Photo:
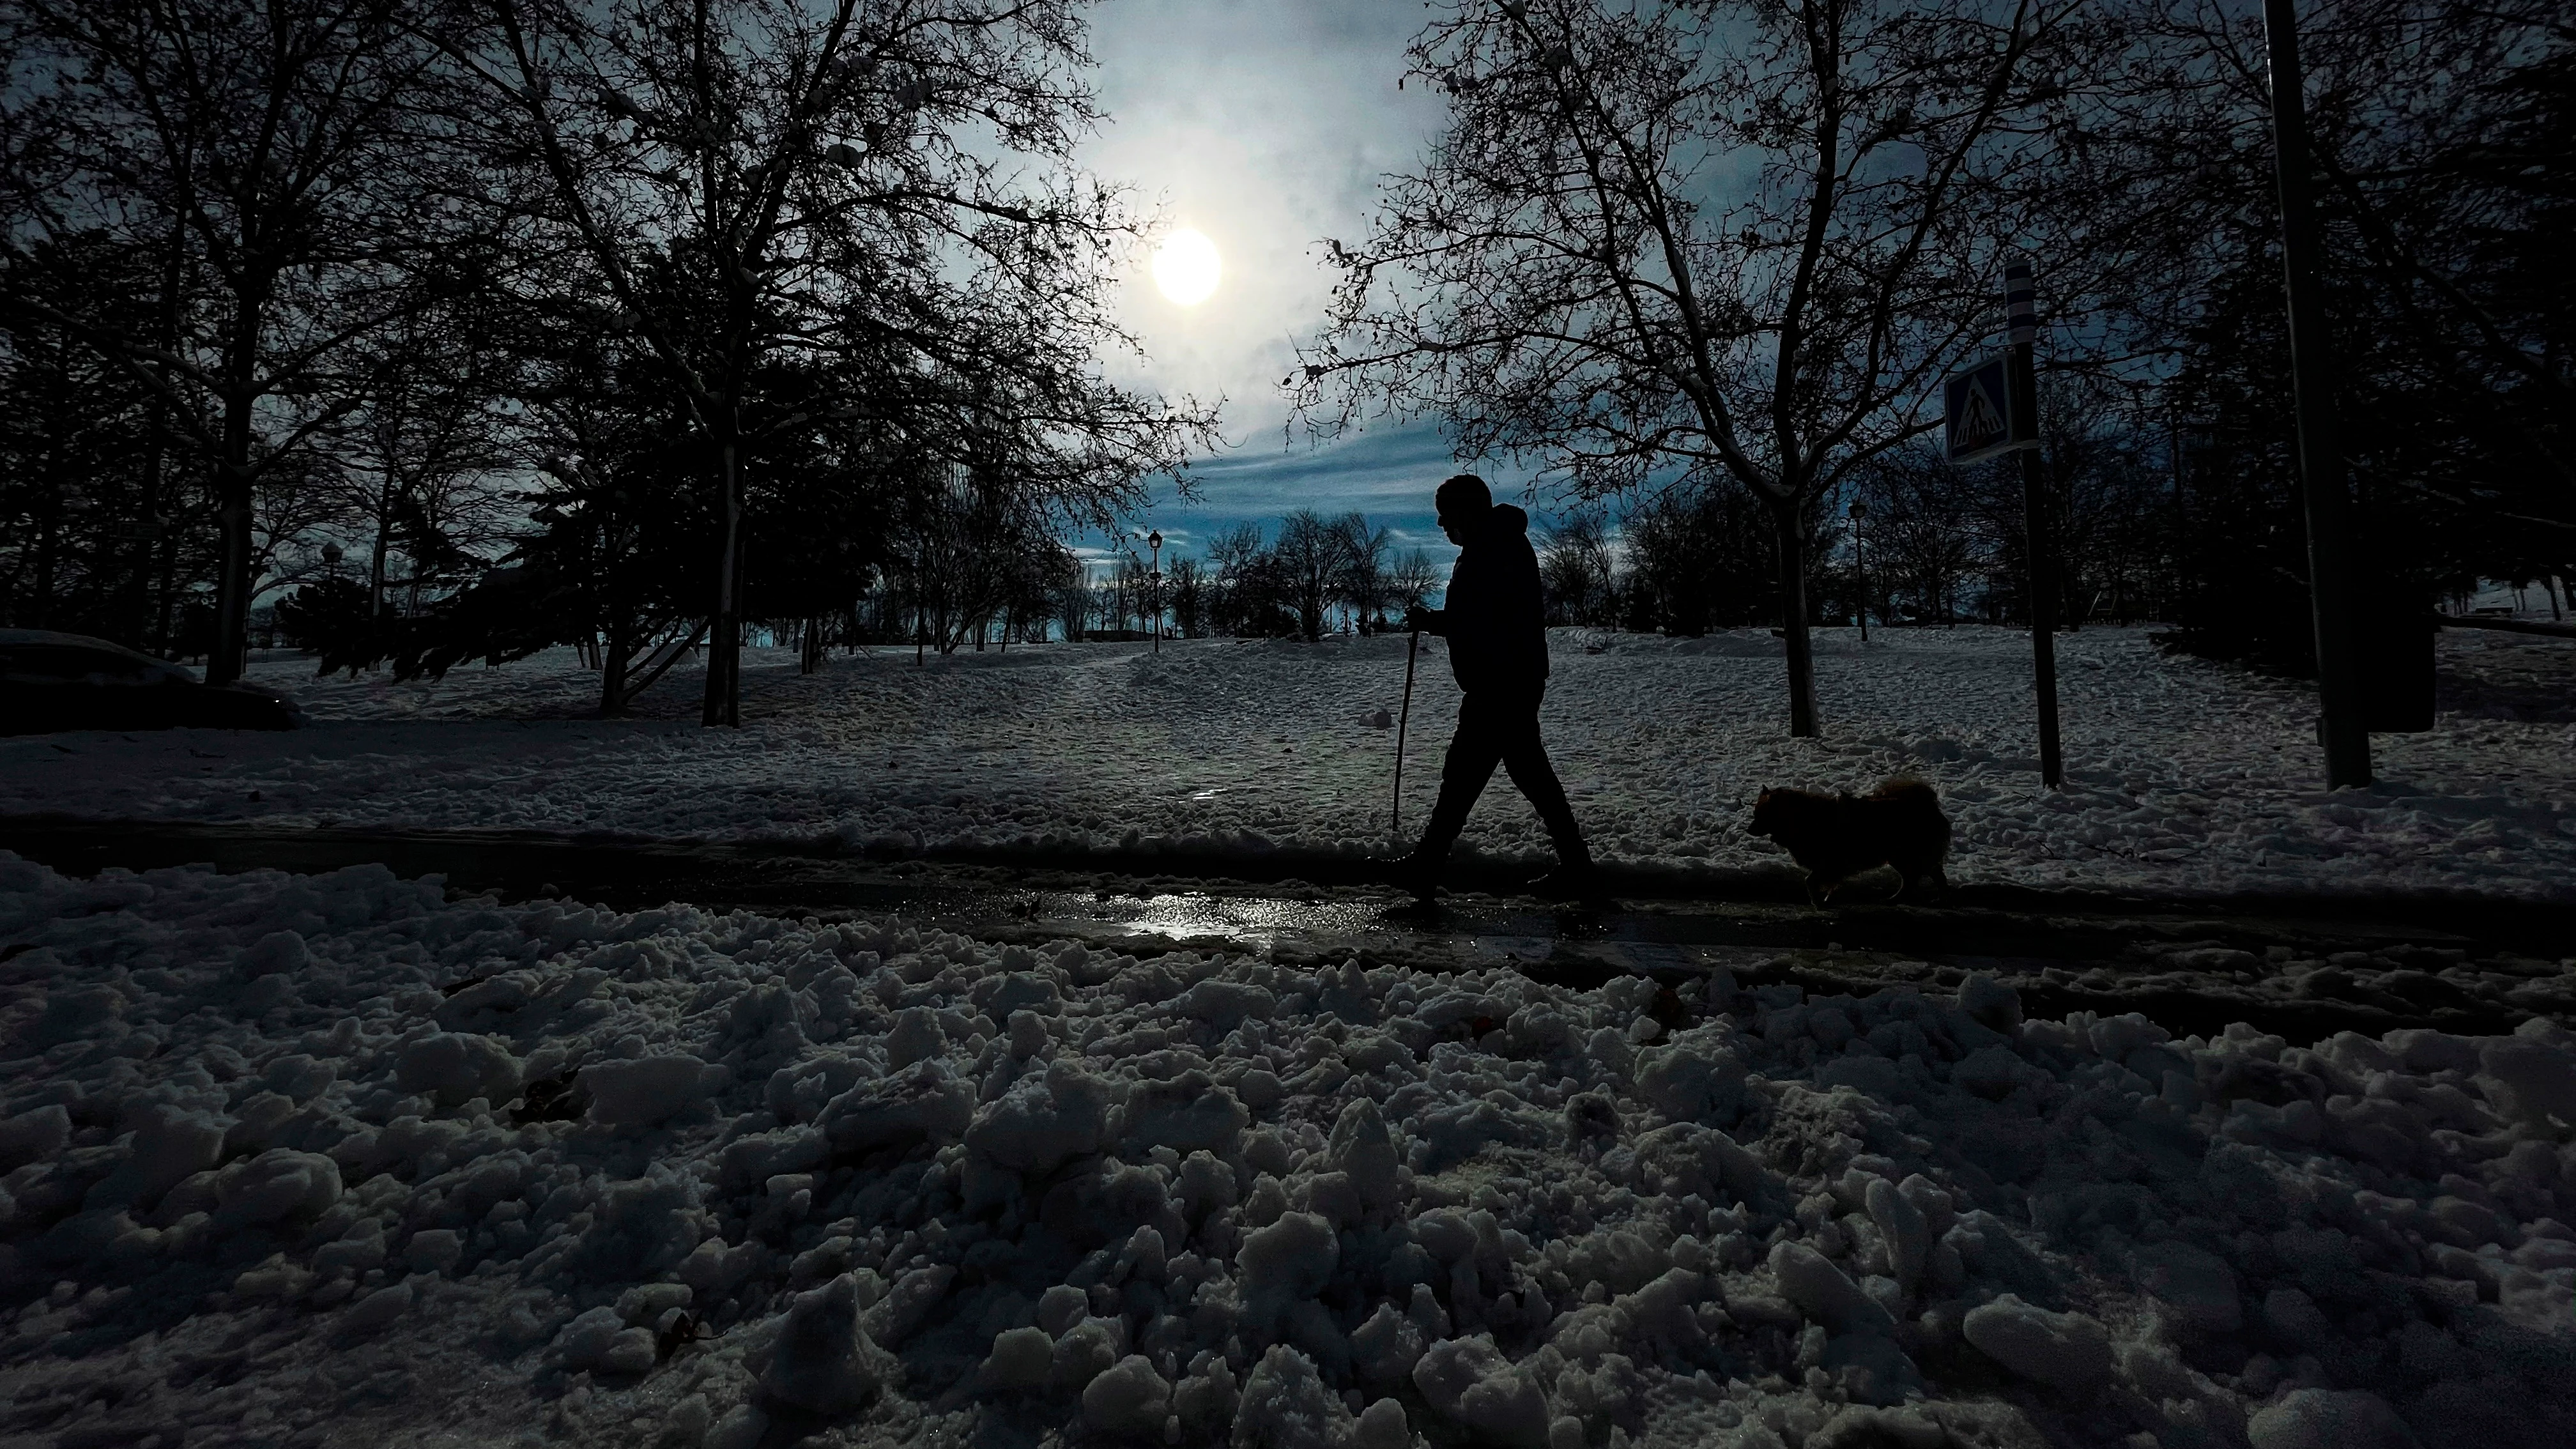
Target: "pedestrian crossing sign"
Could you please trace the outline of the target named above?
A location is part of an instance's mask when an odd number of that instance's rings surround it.
[[[2015,447],[2009,420],[2006,360],[2000,355],[1953,374],[1945,380],[1944,444],[1946,458],[1955,465],[1978,461]]]

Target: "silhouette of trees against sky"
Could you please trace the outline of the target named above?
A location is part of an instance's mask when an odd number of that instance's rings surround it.
[[[1939,624],[2024,618],[2027,557],[2023,497],[2017,466],[2007,460],[1954,467],[1926,442],[1888,451],[1858,473],[1841,499],[1845,511],[1834,531],[1837,616],[1848,616],[1861,602],[1856,567],[1864,561],[1872,620]],[[2177,604],[2176,515],[2165,440],[2134,429],[2108,402],[2088,407],[2081,394],[2110,392],[2064,376],[2052,380],[2053,417],[2044,448],[2051,530],[2058,547],[2059,619],[2070,628],[2089,622],[2171,618]],[[1849,516],[1854,504],[1864,513],[1857,526]]]
[[[327,659],[426,670],[573,642],[598,666],[610,710],[699,644],[720,656],[702,718],[733,718],[732,648],[755,621],[802,642],[927,641],[1143,627],[1151,592],[1066,545],[1134,531],[1146,481],[1213,441],[1203,409],[1101,384],[1097,358],[1129,344],[1102,309],[1144,223],[1070,156],[1094,118],[1078,6],[753,1],[573,0],[286,0],[252,9],[193,0],[23,0],[0,17],[22,69],[0,112],[0,623],[80,629],[234,670],[266,597]],[[2306,667],[2305,579],[2259,14],[2239,2],[1621,7],[1594,0],[1480,0],[1431,12],[1407,84],[1443,87],[1451,126],[1383,195],[1373,231],[1330,252],[1342,284],[1289,389],[1319,437],[1388,411],[1439,418],[1458,453],[1538,463],[1539,536],[1598,509],[1600,543],[1566,544],[1557,616],[1678,632],[1779,625],[1788,636],[1793,722],[1815,716],[1804,628],[1859,606],[1848,505],[1863,502],[1875,618],[2019,620],[2023,538],[2009,469],[1946,467],[1926,452],[1939,374],[1992,341],[2003,250],[2037,252],[2062,618],[2172,620],[2179,646],[2295,672]],[[2375,606],[2407,610],[2489,579],[2576,572],[2571,416],[2576,35],[2540,0],[2308,0],[2302,4],[2341,421]],[[1304,635],[1393,617],[1447,574],[1374,523],[1322,512],[1282,540],[1277,517],[1164,551],[1163,604],[1183,632]],[[962,467],[975,487],[952,509],[928,485]]]
[[[1552,625],[1616,626],[1620,613],[1607,519],[1599,508],[1577,508],[1552,526],[1541,526],[1536,540],[1546,621]]]
[[[1340,597],[1340,587],[1350,575],[1349,534],[1312,509],[1299,509],[1288,514],[1281,522],[1272,552],[1283,585],[1284,601],[1303,639],[1316,641],[1325,630],[1328,607]]]
[[[1391,570],[1393,540],[1390,528],[1373,524],[1362,514],[1353,510],[1334,520],[1342,559],[1342,582],[1339,593],[1351,610],[1355,628],[1365,631],[1382,631],[1390,626],[1389,610],[1397,595]]]
[[[1427,599],[1445,588],[1447,571],[1439,567],[1423,547],[1409,547],[1395,558],[1389,577],[1389,608],[1399,617],[1407,610],[1425,603]]]
[[[2069,0],[1986,3],[1613,6],[1590,0],[1517,0],[1444,9],[1412,42],[1413,76],[1449,94],[1451,123],[1416,171],[1387,181],[1370,236],[1332,249],[1342,275],[1328,321],[1287,384],[1310,428],[1330,435],[1379,408],[1439,415],[1462,456],[1532,455],[1546,480],[1583,499],[1725,477],[1761,501],[1776,532],[1793,735],[1818,729],[1806,610],[1807,504],[1871,457],[1933,427],[1937,379],[1982,342],[2002,244],[2018,231],[2046,149],[2019,140],[2066,90],[2057,78],[2077,7]]]
[[[2569,159],[2576,144],[2576,43],[2560,5],[2413,0],[2321,0],[2300,7],[2338,421],[2357,508],[2365,594],[2374,610],[2405,614],[2476,578],[2564,575],[2576,559],[2576,493],[2565,421],[2576,385],[2576,285],[2559,255],[2576,204]],[[2097,91],[2073,142],[2097,239],[2085,308],[2104,336],[2096,364],[2128,387],[2135,453],[2160,448],[2176,490],[2179,643],[2201,652],[2304,673],[2314,647],[2303,618],[2306,564],[2299,511],[2261,15],[2251,8],[2182,0],[2135,7],[2124,84]]]
[[[1102,383],[1092,362],[1100,347],[1130,345],[1106,314],[1102,296],[1144,227],[1120,194],[1075,169],[1070,150],[1097,118],[1080,74],[1082,26],[1072,0],[1007,5],[740,0],[718,7],[686,0],[641,0],[606,8],[547,0],[468,0],[445,44],[461,68],[482,81],[486,143],[552,183],[545,219],[582,262],[599,308],[647,343],[711,449],[718,521],[704,723],[737,724],[743,450],[752,439],[751,380],[774,358],[861,349],[897,360],[851,408],[933,411],[942,440],[999,430],[980,450],[1025,470],[1024,486],[1052,507],[1096,523],[1140,502],[1142,478],[1181,467],[1184,448],[1207,439],[1209,416]]]
[[[946,654],[972,641],[980,648],[993,620],[1011,615],[1035,566],[1037,573],[1060,545],[1036,525],[1042,520],[1015,496],[1009,475],[995,469],[931,463],[913,476],[899,497],[895,537],[900,543],[896,584],[910,600],[917,635],[929,647]]]
[[[23,0],[5,21],[21,84],[8,97],[8,299],[13,328],[42,322],[94,348],[149,398],[146,432],[177,456],[141,458],[134,518],[159,522],[191,469],[212,497],[221,548],[208,677],[219,682],[239,675],[251,599],[287,540],[258,538],[260,488],[276,481],[304,487],[320,441],[366,400],[381,332],[473,278],[488,257],[473,235],[480,217],[444,204],[462,185],[450,132],[425,96],[436,52],[406,26],[411,7],[386,0],[282,0],[252,8],[217,0]],[[103,246],[125,253],[133,289],[110,299],[61,268]]]
[[[206,518],[193,491],[173,489],[166,504],[154,496],[162,451],[148,422],[153,396],[116,361],[92,344],[82,328],[21,315],[13,319],[5,365],[8,403],[0,418],[0,552],[11,554],[5,617],[30,627],[109,629],[132,639],[161,639],[170,635],[176,591],[154,584],[203,567]],[[63,284],[63,309],[125,327],[147,326],[150,318],[131,315],[132,302],[151,288],[153,259],[143,250],[95,232],[30,244],[22,263]],[[175,526],[163,530],[150,523],[166,516]]]
[[[389,589],[402,588],[402,613],[418,613],[424,591],[471,578],[487,548],[525,514],[517,490],[494,481],[515,466],[512,430],[500,407],[515,361],[503,349],[488,297],[408,315],[388,327],[369,371],[373,381],[344,427],[338,452],[344,463],[348,511],[362,522],[366,595],[361,617],[371,623],[387,612]]]
[[[1209,634],[1206,604],[1207,576],[1199,561],[1186,555],[1178,555],[1171,559],[1166,569],[1165,594],[1173,631],[1181,638],[1201,638]]]
[[[1275,558],[1266,549],[1261,526],[1247,520],[1220,531],[1209,540],[1205,554],[1214,573],[1210,613],[1216,630],[1221,633],[1245,636],[1275,636],[1293,632],[1296,626],[1281,602],[1285,592]]]
[[[1419,546],[1397,551],[1392,528],[1355,511],[1333,516],[1304,508],[1283,516],[1268,539],[1261,525],[1248,520],[1222,529],[1207,541],[1202,558],[1190,559],[1166,549],[1166,604],[1179,609],[1173,593],[1186,563],[1200,623],[1185,631],[1256,637],[1294,637],[1315,641],[1345,626],[1364,632],[1392,631],[1408,606],[1420,603],[1444,589],[1449,571]]]
[[[1777,530],[1751,492],[1727,477],[1706,477],[1656,490],[1625,513],[1622,529],[1626,572],[1627,624],[1687,636],[1779,618]],[[1812,518],[1800,532],[1809,541],[1816,536]],[[1821,502],[1811,501],[1809,507],[1821,514]]]

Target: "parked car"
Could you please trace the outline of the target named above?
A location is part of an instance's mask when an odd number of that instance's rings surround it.
[[[205,685],[191,671],[106,640],[55,631],[0,628],[0,734],[18,735],[68,730],[127,730],[181,727],[282,730],[301,726],[304,718],[290,698],[275,691],[245,683]]]

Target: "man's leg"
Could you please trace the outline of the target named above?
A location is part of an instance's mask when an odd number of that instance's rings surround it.
[[[1443,761],[1440,793],[1421,841],[1411,858],[1427,887],[1451,849],[1477,799],[1503,756],[1504,745],[1495,727],[1494,711],[1472,694],[1462,698],[1457,725]]]
[[[1499,739],[1501,762],[1514,784],[1527,798],[1540,817],[1562,859],[1589,863],[1589,855],[1562,785],[1545,751],[1537,720],[1538,700],[1532,699],[1513,713]]]

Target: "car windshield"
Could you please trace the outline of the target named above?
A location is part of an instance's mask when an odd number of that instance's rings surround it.
[[[170,672],[150,661],[110,651],[66,645],[0,645],[0,676],[18,684],[150,684],[170,680]]]

